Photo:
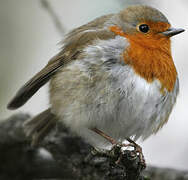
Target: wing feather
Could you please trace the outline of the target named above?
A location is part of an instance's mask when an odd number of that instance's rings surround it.
[[[32,78],[20,88],[16,94],[7,106],[7,108],[13,110],[18,108],[25,104],[43,85],[47,83],[50,79],[58,70],[60,68],[65,64],[66,64],[77,57],[75,56],[79,54],[79,53],[80,52],[76,51],[70,55],[66,57],[62,55],[63,53],[58,54],[58,55],[51,59],[47,65],[39,72]]]

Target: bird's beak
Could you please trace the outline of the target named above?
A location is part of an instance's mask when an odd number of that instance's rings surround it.
[[[172,37],[173,36],[181,33],[185,31],[184,29],[180,28],[170,28],[166,31],[161,33],[164,35],[168,37]]]

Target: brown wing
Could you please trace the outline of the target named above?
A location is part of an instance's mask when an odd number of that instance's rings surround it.
[[[65,58],[60,55],[59,55],[55,57],[39,72],[32,78],[22,87],[20,89],[16,94],[15,96],[10,102],[7,107],[9,109],[16,109],[23,105],[24,104],[36,93],[38,89],[46,83],[48,82],[52,75],[54,75],[57,70],[65,64],[68,60],[69,59],[70,59],[76,54],[74,54],[70,57]]]
[[[107,31],[102,28],[105,21],[111,17],[113,15],[107,15],[109,16],[104,16],[95,20],[72,31],[67,35],[64,41],[64,45],[62,50],[58,55],[51,59],[47,65],[38,73],[22,87],[8,105],[7,108],[10,109],[14,109],[18,108],[27,102],[38,90],[41,87],[50,80],[51,77],[55,74],[57,70],[74,59],[81,58],[82,56],[82,51],[87,45],[91,45],[96,39],[103,39],[114,38],[115,34],[109,31]],[[96,29],[97,27],[98,31],[86,31]]]

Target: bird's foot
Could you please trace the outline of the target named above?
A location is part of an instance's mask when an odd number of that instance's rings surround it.
[[[126,166],[127,162],[129,165],[136,163],[141,164],[137,166],[141,168],[141,169],[145,169],[146,168],[146,164],[144,158],[141,147],[135,143],[130,143],[126,144],[122,143],[115,143],[110,150],[104,149],[94,148],[91,152],[93,156],[103,157],[105,158],[109,158],[112,160],[110,161],[114,163],[117,165],[121,165]],[[133,147],[134,149],[133,151],[124,149],[129,147]]]
[[[146,167],[146,162],[143,154],[142,147],[129,138],[125,139],[130,143],[128,145],[134,148],[134,152],[139,155],[140,162],[145,169]],[[127,148],[127,144],[125,144],[126,146]]]
[[[133,147],[134,149],[135,150],[131,151],[131,155],[132,157],[136,157],[139,156],[139,162],[144,169],[146,168],[146,164],[144,156],[142,150],[141,146],[140,146],[136,143],[130,139],[128,139],[126,140],[130,142],[128,144],[122,143],[118,143],[114,144],[112,148],[109,152],[111,156],[118,157],[118,158],[115,163],[118,164],[120,163],[123,157],[124,153],[125,150],[123,150],[124,148]]]
[[[91,130],[103,137],[110,142],[113,146],[111,150],[110,151],[108,150],[103,150],[99,152],[99,150],[96,150],[102,155],[103,153],[103,155],[105,154],[110,156],[114,155],[114,153],[118,151],[121,152],[119,157],[117,161],[118,164],[121,160],[122,154],[123,153],[122,150],[123,147],[133,147],[134,149],[134,151],[132,151],[136,154],[134,155],[138,155],[140,160],[140,163],[145,169],[146,165],[146,164],[142,150],[142,149],[139,145],[129,138],[125,139],[130,143],[126,144],[117,142],[117,141],[102,131],[96,128],[95,128],[91,129]]]

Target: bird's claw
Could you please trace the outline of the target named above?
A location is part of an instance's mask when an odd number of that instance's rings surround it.
[[[135,153],[139,155],[140,162],[145,169],[146,167],[146,162],[143,154],[142,147],[129,138],[126,140],[129,141],[131,146],[134,148]]]
[[[131,139],[128,144],[121,143],[117,143],[113,145],[112,149],[110,151],[112,152],[110,153],[115,155],[119,154],[118,159],[115,163],[118,164],[121,162],[123,156],[123,152],[122,148],[124,147],[128,148],[126,147],[132,147],[134,148],[133,152],[135,155],[136,157],[138,154],[139,158],[140,161],[139,161],[143,167],[144,168],[146,168],[146,164],[144,156],[142,150],[141,146],[140,146],[133,141]]]

